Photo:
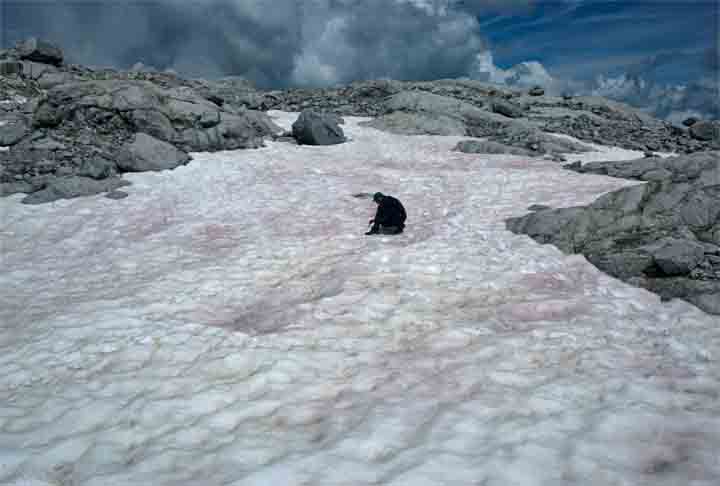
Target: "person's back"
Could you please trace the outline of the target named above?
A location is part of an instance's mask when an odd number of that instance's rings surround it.
[[[367,234],[398,234],[403,232],[407,215],[405,209],[400,201],[396,198],[384,195],[378,192],[374,195],[373,199],[378,205],[376,216],[370,223],[374,225]]]

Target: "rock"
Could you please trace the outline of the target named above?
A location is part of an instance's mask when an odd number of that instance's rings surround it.
[[[22,71],[24,76],[28,78],[33,80],[37,80],[47,73],[57,73],[57,68],[51,65],[29,61],[22,61]]]
[[[689,117],[682,121],[682,124],[687,127],[690,127],[698,121],[698,119],[694,117]]]
[[[360,126],[366,126],[390,133],[402,135],[431,135],[454,136],[462,136],[467,134],[467,129],[465,124],[462,120],[442,115],[432,115],[420,113],[410,113],[398,111],[374,119],[368,122],[361,122]]]
[[[21,62],[15,61],[0,61],[0,76],[9,76],[18,75],[23,73],[23,66]]]
[[[529,211],[539,211],[552,209],[552,207],[546,205],[538,204],[533,204],[526,209]]]
[[[493,112],[512,118],[519,118],[524,115],[524,111],[519,107],[509,102],[497,100],[491,103],[491,107]]]
[[[164,89],[145,81],[106,80],[108,81],[75,82],[56,86],[48,92],[48,98],[39,106],[34,118],[37,126],[49,127],[56,126],[65,121],[78,125],[91,127],[101,132],[129,137],[135,132],[142,132],[172,144],[185,151],[229,150],[262,146],[262,137],[271,135],[281,130],[264,113],[246,110],[240,114],[231,114],[187,88]]]
[[[100,181],[88,178],[80,177],[62,177],[60,178],[49,178],[44,188],[25,197],[21,202],[25,204],[41,204],[58,200],[93,195],[113,190],[130,184],[129,182],[118,178],[110,178]]]
[[[67,113],[66,110],[55,108],[46,102],[40,102],[35,111],[32,118],[34,128],[52,128],[61,124]]]
[[[161,140],[168,141],[172,141],[176,140],[178,136],[177,131],[168,117],[161,110],[133,110],[133,111],[125,113],[124,117],[136,131],[146,133]]]
[[[0,146],[11,146],[17,143],[30,133],[27,119],[21,115],[11,115],[0,119]]]
[[[66,145],[56,140],[51,137],[42,136],[42,138],[34,139],[30,145],[30,150],[41,150],[51,152],[64,150],[68,147]]]
[[[568,170],[580,171],[581,170],[583,166],[581,161],[577,160],[572,162],[568,164],[563,165],[562,167]]]
[[[116,190],[115,190],[108,192],[105,196],[106,198],[116,200],[127,198],[129,194],[127,192]]]
[[[704,247],[700,244],[694,241],[685,240],[673,238],[663,238],[658,243],[644,247],[653,258],[655,262],[665,275],[681,275],[689,273],[700,264],[704,257]]]
[[[116,167],[115,163],[100,157],[87,160],[84,160],[75,174],[82,177],[86,177],[99,180],[110,177],[116,173]]]
[[[168,91],[162,94],[168,97],[163,111],[176,128],[189,128],[193,127],[210,128],[218,125],[221,120],[221,113],[217,105],[205,99],[198,96],[191,90],[177,88]]]
[[[48,70],[41,74],[37,81],[40,88],[48,90],[61,85],[77,82],[77,78],[71,73],[60,71],[52,71]]]
[[[720,291],[710,293],[702,293],[688,296],[688,300],[702,310],[710,314],[720,315]]]
[[[334,119],[312,111],[303,111],[296,122],[292,124],[292,132],[298,143],[308,145],[331,145],[345,142],[345,137],[343,131],[339,126]]]
[[[22,60],[26,60],[58,66],[62,65],[63,59],[63,54],[61,49],[57,46],[49,42],[35,38],[31,38],[25,41],[19,42],[16,46],[18,57]]]
[[[33,186],[27,182],[20,181],[14,182],[0,183],[0,197],[5,197],[13,194],[20,193],[31,193],[33,190]]]
[[[492,154],[507,154],[527,156],[531,156],[533,152],[520,148],[512,147],[501,143],[490,141],[468,140],[464,140],[459,142],[452,150],[467,153]]]
[[[703,141],[720,140],[720,122],[704,121],[699,121],[690,126],[689,133],[695,139]]]
[[[700,152],[689,155],[664,158],[655,157],[618,162],[594,162],[574,167],[575,171],[652,181],[647,184],[629,187],[603,195],[588,206],[542,211],[507,220],[507,228],[516,233],[527,234],[540,243],[552,243],[566,253],[582,253],[590,262],[611,275],[633,283],[641,282],[643,286],[667,299],[676,297],[695,302],[701,294],[712,294],[720,289],[720,274],[716,273],[707,255],[715,251],[720,240],[720,154],[716,152]],[[696,284],[702,278],[703,285]]]
[[[131,172],[154,171],[173,169],[181,165],[187,164],[191,159],[189,155],[166,142],[157,139],[144,133],[138,133],[135,137],[134,141],[122,147],[119,152],[117,162],[118,168],[122,171]]]
[[[417,90],[415,91],[402,91],[393,95],[384,101],[381,115],[371,122],[361,124],[389,132],[409,135],[416,134],[449,135],[484,137],[507,127],[514,122],[501,115],[491,113],[470,104],[454,98]]]
[[[529,90],[528,93],[531,96],[541,96],[545,94],[545,90],[541,87],[539,86],[535,86]]]

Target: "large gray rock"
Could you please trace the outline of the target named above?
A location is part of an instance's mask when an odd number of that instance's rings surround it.
[[[71,73],[62,71],[55,71],[49,70],[42,73],[37,79],[38,86],[43,89],[48,90],[61,85],[77,82],[78,78]]]
[[[573,169],[585,173],[601,174],[650,181],[646,184],[632,186],[603,195],[588,206],[542,211],[507,220],[507,226],[511,231],[528,235],[540,243],[551,243],[567,253],[581,253],[600,269],[618,278],[640,284],[666,298],[683,298],[709,312],[714,312],[702,295],[720,292],[720,269],[713,259],[720,250],[720,152],[701,152],[690,155],[666,158],[646,158],[629,161],[586,164]]]
[[[23,63],[16,61],[0,61],[0,76],[9,76],[18,75],[23,73]]]
[[[47,64],[29,61],[22,61],[22,71],[24,76],[30,79],[34,80],[38,80],[46,74],[57,73],[57,68],[49,64]]]
[[[702,262],[704,257],[704,246],[692,240],[669,238],[664,238],[656,243],[645,247],[648,252],[663,273],[667,275],[681,275],[688,274]]]
[[[521,118],[524,114],[522,108],[509,102],[500,100],[494,100],[491,105],[493,112],[512,118]]]
[[[130,184],[129,182],[119,178],[109,178],[102,180],[98,180],[81,177],[61,177],[57,178],[50,178],[43,189],[32,193],[25,197],[21,202],[27,204],[41,204],[54,201],[61,199],[66,199],[93,195],[114,190],[120,187],[126,186]]]
[[[35,38],[31,38],[27,40],[20,42],[16,45],[16,50],[20,59],[43,63],[58,66],[62,64],[63,60],[63,52],[59,47],[47,41]]]
[[[720,122],[706,121],[698,121],[690,126],[689,131],[692,137],[699,140],[708,141],[720,139]]]
[[[501,123],[505,121],[504,117],[492,114],[484,110],[455,98],[439,95],[417,90],[412,91],[404,91],[391,96],[384,104],[385,115],[396,112],[408,112],[433,117],[441,116],[460,120],[467,125],[484,124],[490,121]]]
[[[195,127],[208,128],[218,125],[221,120],[221,112],[216,104],[195,94],[190,88],[174,88],[163,94],[167,97],[166,105],[163,111],[169,119],[176,126],[187,128]]]
[[[143,133],[138,133],[133,141],[120,149],[116,163],[120,170],[130,172],[155,171],[173,169],[181,165],[187,164],[191,160],[189,155],[170,144]]]
[[[530,156],[534,154],[529,150],[510,146],[500,143],[491,141],[469,140],[462,140],[452,150],[465,153],[486,154],[508,154],[526,156]]]
[[[305,110],[300,115],[296,122],[293,123],[292,130],[293,137],[301,144],[310,145],[331,145],[345,142],[344,132],[335,119],[316,112]]]
[[[29,193],[33,192],[33,187],[30,183],[23,181],[18,181],[16,182],[8,182],[0,183],[0,197],[3,197],[19,193]]]
[[[535,86],[528,91],[528,95],[533,96],[541,96],[545,94],[545,90],[541,87],[539,86]]]
[[[397,111],[374,119],[370,121],[360,123],[361,126],[366,126],[390,133],[402,135],[430,135],[453,136],[462,136],[467,134],[467,129],[465,123],[460,119],[444,115],[436,114],[408,113],[408,112]]]
[[[506,128],[515,122],[501,115],[492,113],[452,97],[439,95],[418,90],[400,92],[391,96],[384,102],[381,115],[367,125],[378,129],[401,134],[419,134],[469,136],[484,137]]]
[[[29,124],[26,118],[21,115],[11,115],[1,118],[0,119],[0,146],[11,146],[17,143],[29,133]]]
[[[86,177],[99,180],[110,177],[116,173],[116,164],[113,162],[101,157],[97,157],[92,159],[83,161],[78,169],[76,173],[77,176]]]
[[[591,151],[587,146],[566,138],[555,136],[551,134],[543,132],[536,128],[519,123],[513,123],[504,130],[498,132],[490,136],[491,140],[507,145],[522,148],[533,152],[542,154],[547,153],[557,154],[566,153],[579,153]]]

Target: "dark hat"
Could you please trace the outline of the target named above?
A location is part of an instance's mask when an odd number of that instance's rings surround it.
[[[373,201],[378,202],[382,200],[384,196],[381,192],[376,192],[373,196]]]

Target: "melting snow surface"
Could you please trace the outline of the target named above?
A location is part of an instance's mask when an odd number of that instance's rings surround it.
[[[720,479],[720,328],[718,320],[679,300],[661,304],[657,296],[602,274],[585,260],[504,230],[504,219],[536,203],[557,207],[583,204],[632,182],[565,171],[555,162],[512,156],[451,153],[459,137],[397,136],[358,126],[363,119],[347,117],[349,143],[321,148],[269,142],[265,149],[203,154],[177,170],[129,175],[128,199],[110,200],[98,195],[37,206],[19,204],[21,195],[0,199],[2,255],[0,306],[0,483],[15,485],[285,485],[599,485],[719,485]],[[406,234],[395,237],[363,236],[376,205],[351,194],[379,191],[400,197],[409,212]],[[637,158],[641,153],[606,149],[577,157],[582,160]],[[271,112],[281,126],[289,127],[298,114]]]

